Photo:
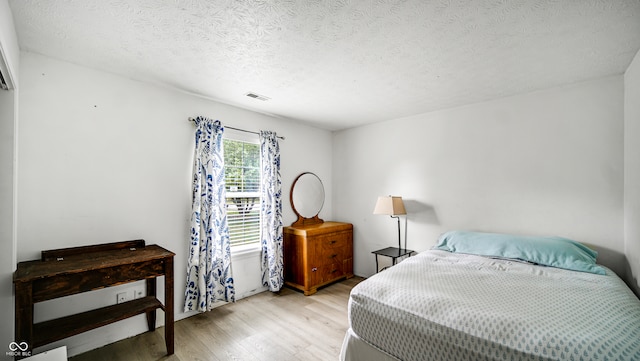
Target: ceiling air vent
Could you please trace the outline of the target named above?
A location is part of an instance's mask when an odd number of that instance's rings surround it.
[[[244,94],[248,97],[249,97],[260,100],[265,101],[269,100],[271,98],[261,95],[260,95],[256,93],[250,92],[246,94]]]

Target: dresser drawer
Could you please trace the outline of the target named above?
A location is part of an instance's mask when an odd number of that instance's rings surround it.
[[[333,263],[342,262],[345,258],[345,247],[335,247],[330,249],[326,248],[319,248],[313,260],[319,265],[327,265]]]
[[[352,243],[352,232],[337,232],[325,235],[314,237],[314,240],[320,248],[321,252],[330,252],[332,249],[345,247]]]
[[[326,264],[318,267],[314,273],[313,271],[314,284],[321,284],[326,283],[340,278],[344,276],[344,268],[342,260],[341,262],[335,262],[330,264]]]

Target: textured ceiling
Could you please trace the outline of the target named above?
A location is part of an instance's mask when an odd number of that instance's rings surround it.
[[[301,120],[326,129],[342,129],[378,121],[412,115],[624,72],[640,46],[640,0],[499,0],[487,1],[439,0],[279,0],[212,1],[122,0],[10,0],[21,49],[150,82],[163,84],[230,104],[270,114]],[[271,99],[264,102],[244,95],[253,91]]]

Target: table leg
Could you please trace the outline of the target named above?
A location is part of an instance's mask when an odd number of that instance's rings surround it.
[[[13,341],[21,347],[15,351],[20,352],[20,355],[16,356],[16,359],[21,359],[22,352],[27,352],[31,351],[36,347],[33,343],[33,323],[34,309],[32,293],[33,291],[32,283],[15,283],[15,341]],[[27,349],[22,350],[22,346],[25,341],[27,345]]]
[[[168,257],[165,262],[165,311],[164,309],[165,317],[165,339],[167,350],[167,354],[170,355],[174,354],[174,292],[173,261],[173,257]]]
[[[155,278],[150,278],[146,280],[146,296],[156,297],[157,278],[153,277]],[[151,310],[153,311],[146,312],[146,316],[148,325],[148,331],[154,331],[156,327],[156,310]]]
[[[376,261],[376,273],[380,272],[379,271],[378,259],[378,255],[376,253],[375,257]]]

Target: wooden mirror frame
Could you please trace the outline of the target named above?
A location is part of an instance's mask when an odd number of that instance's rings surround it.
[[[291,187],[290,194],[290,202],[293,210],[297,217],[297,220],[290,225],[293,226],[306,226],[310,225],[321,224],[325,221],[321,219],[318,216],[324,205],[324,187],[322,182],[320,178],[315,174],[311,172],[304,172],[297,176],[293,183]],[[306,175],[312,175],[316,177],[322,187],[323,198],[322,203],[314,216],[310,218],[304,217],[296,208],[294,202],[294,193],[295,187],[300,178]]]

